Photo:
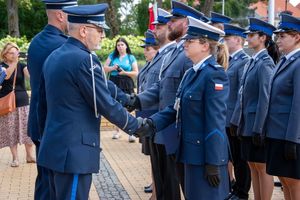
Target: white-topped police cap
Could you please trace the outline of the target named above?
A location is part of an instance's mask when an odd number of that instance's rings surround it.
[[[172,14],[167,11],[161,8],[158,8],[157,11],[157,17],[155,21],[151,23],[154,25],[159,24],[167,24],[170,19],[170,17],[166,17],[171,15]]]
[[[152,30],[148,29],[145,33],[145,39],[143,39],[141,40],[145,43],[141,45],[139,45],[143,48],[147,47],[148,46],[158,46],[158,41],[156,39],[154,34]]]
[[[224,28],[225,36],[230,36],[234,35],[235,36],[239,36],[245,38],[246,38],[247,35],[245,33],[246,30],[240,27],[232,25],[233,24],[224,24]]]
[[[184,3],[174,0],[172,0],[171,4],[172,8],[171,15],[166,16],[166,17],[173,18],[180,18],[189,16],[203,21],[206,19],[203,19],[204,15],[203,13],[191,7]]]
[[[280,13],[280,21],[277,30],[274,31],[275,35],[277,33],[283,32],[287,32],[292,31],[300,32],[300,19],[295,17],[291,15],[286,13],[282,13],[281,15]]]
[[[46,9],[61,9],[68,6],[76,6],[77,4],[77,0],[42,0],[45,4],[46,5]]]
[[[63,11],[68,14],[68,22],[72,23],[87,24],[92,24],[105,29],[109,29],[105,22],[105,12],[108,8],[108,4],[104,3],[100,4],[88,5],[80,5],[72,7],[67,7],[63,8]]]
[[[267,22],[264,21],[257,18],[250,17],[249,20],[249,27],[247,31],[245,32],[246,34],[253,33],[261,32],[267,35],[272,37],[273,33],[276,29],[275,27]]]
[[[184,40],[200,38],[207,38],[212,40],[219,41],[220,37],[225,35],[225,32],[202,21],[194,18],[192,17],[188,17],[189,22],[187,34],[181,39]]]
[[[213,23],[220,23],[224,24],[229,23],[233,20],[231,18],[225,15],[223,15],[219,13],[213,12],[211,11],[210,15],[211,14],[210,22]]]

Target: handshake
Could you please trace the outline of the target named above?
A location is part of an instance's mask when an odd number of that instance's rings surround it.
[[[138,123],[138,127],[133,135],[137,137],[153,137],[156,131],[155,129],[155,125],[154,125],[152,120],[148,118],[144,118],[138,117],[137,119]]]
[[[135,109],[139,109],[141,108],[140,101],[136,94],[130,94],[132,95],[127,94],[126,97],[127,95],[127,103],[123,106],[129,111],[127,112],[131,112],[135,110]]]

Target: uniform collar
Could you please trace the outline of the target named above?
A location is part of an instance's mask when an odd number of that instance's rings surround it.
[[[200,62],[193,66],[194,71],[197,72],[204,62],[209,59],[212,55],[210,55],[208,56],[200,61]]]
[[[183,45],[183,42],[184,44],[185,40],[180,40],[177,44],[177,48],[178,48]]]
[[[286,55],[285,54],[286,60],[287,60],[293,56],[295,54],[300,51],[300,48],[298,48],[294,50]]]
[[[47,24],[44,29],[48,31],[53,32],[55,33],[64,35],[64,34],[61,30],[54,26],[50,24]]]
[[[235,58],[233,57],[235,56],[244,49],[241,49],[243,48],[240,49],[236,51],[230,55],[231,58]]]
[[[166,48],[174,44],[177,44],[175,43],[177,42],[173,41],[171,42],[170,42],[165,45],[159,49],[159,53],[163,52]]]
[[[80,48],[81,49],[82,49],[90,53],[91,53],[91,51],[87,49],[87,48],[82,42],[77,39],[73,37],[69,37],[67,41],[67,43],[71,44]]]
[[[252,56],[253,60],[257,60],[256,59],[262,52],[266,50],[265,48],[264,48],[259,51],[259,52]]]

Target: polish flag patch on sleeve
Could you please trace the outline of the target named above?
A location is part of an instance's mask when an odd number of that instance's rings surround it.
[[[221,84],[215,83],[215,89],[216,91],[220,91],[223,90],[223,84]]]

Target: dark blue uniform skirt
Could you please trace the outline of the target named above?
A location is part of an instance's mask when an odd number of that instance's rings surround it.
[[[252,137],[242,137],[241,146],[241,155],[243,159],[249,162],[264,163],[266,162],[266,159],[265,146],[259,147],[260,146],[255,146],[252,141]]]
[[[285,141],[283,140],[273,139],[267,138],[266,145],[266,170],[268,174],[276,176],[292,178],[296,179],[300,179],[300,146],[298,143],[297,146],[297,159],[295,160],[286,160],[284,154],[284,149]]]
[[[184,165],[185,169],[185,192],[186,200],[223,200],[228,196],[229,192],[228,170],[227,165],[221,166],[220,167],[221,177],[221,181],[219,186],[218,187],[214,187],[210,186],[207,180],[204,175],[204,166],[196,165],[190,165],[186,164]]]

